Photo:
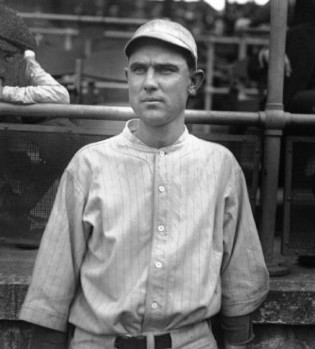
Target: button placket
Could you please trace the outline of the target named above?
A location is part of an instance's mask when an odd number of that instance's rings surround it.
[[[151,264],[147,298],[147,309],[148,323],[146,320],[143,327],[149,326],[160,321],[161,312],[164,306],[164,301],[163,296],[165,293],[167,271],[166,266],[165,254],[167,235],[167,199],[165,182],[167,165],[165,156],[166,154],[163,150],[159,150],[156,154],[155,163],[155,169],[156,173],[154,186],[155,188],[155,195],[154,218],[155,228],[151,259]]]

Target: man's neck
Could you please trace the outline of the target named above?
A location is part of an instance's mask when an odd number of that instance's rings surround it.
[[[183,123],[179,124],[156,126],[152,127],[145,124],[140,120],[138,127],[135,132],[134,135],[138,138],[145,144],[150,147],[159,149],[165,147],[169,146],[175,143],[180,137],[183,133],[185,128]]]

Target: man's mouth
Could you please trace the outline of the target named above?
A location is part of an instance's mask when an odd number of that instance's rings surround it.
[[[142,102],[147,103],[155,103],[162,102],[162,99],[156,98],[144,98],[143,97]]]

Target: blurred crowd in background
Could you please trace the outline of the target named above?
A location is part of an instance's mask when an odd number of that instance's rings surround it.
[[[196,36],[210,33],[218,35],[233,35],[235,24],[238,19],[244,17],[252,17],[259,10],[260,6],[251,1],[244,4],[231,3],[227,3],[225,10],[221,12],[216,11],[213,7],[203,0],[193,2],[168,0],[161,1],[155,0],[69,0],[65,1],[61,0],[1,0],[1,2],[21,12],[35,12],[82,15],[95,16],[141,18],[151,18],[166,17],[179,22],[187,26]]]

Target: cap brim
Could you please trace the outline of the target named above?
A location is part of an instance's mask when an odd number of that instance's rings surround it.
[[[0,38],[0,50],[9,52],[16,53],[20,51],[22,51],[16,46],[11,44],[5,40],[4,40]]]

